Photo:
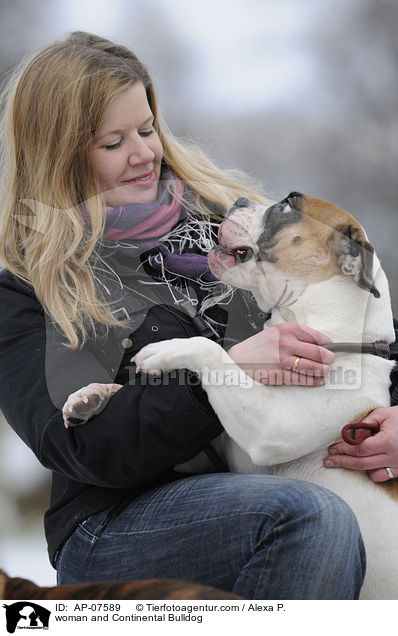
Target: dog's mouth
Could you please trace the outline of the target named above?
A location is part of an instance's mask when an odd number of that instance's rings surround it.
[[[222,233],[222,226],[220,226],[218,232],[218,237],[219,245],[215,247],[217,247],[217,252],[226,255],[233,256],[237,263],[242,263],[246,262],[252,258],[254,253],[253,249],[250,246],[244,245],[232,248],[228,247]]]
[[[252,258],[254,253],[252,248],[247,246],[240,246],[242,247],[235,248],[231,251],[237,263],[243,263],[248,261]]]
[[[244,245],[233,248],[229,248],[225,242],[222,237],[221,227],[218,234],[219,241],[219,245],[215,246],[216,254],[228,256],[231,256],[235,259],[236,263],[243,263],[249,261],[253,257],[254,253],[253,249],[249,246]]]

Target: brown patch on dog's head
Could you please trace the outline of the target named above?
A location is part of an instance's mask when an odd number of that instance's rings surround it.
[[[359,287],[369,290],[377,299],[380,295],[373,283],[373,248],[367,240],[361,225],[352,215],[332,203],[296,192],[293,192],[276,206],[272,206],[265,217],[265,227],[258,241],[260,259],[274,263],[276,268],[293,278],[309,282],[319,282],[337,275],[351,276]],[[288,222],[284,215],[287,208],[292,219]],[[271,219],[273,231],[269,232]],[[281,219],[279,226],[277,220],[278,214]],[[295,211],[300,214],[293,215]]]

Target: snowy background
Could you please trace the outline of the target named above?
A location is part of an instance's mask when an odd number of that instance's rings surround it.
[[[334,201],[351,212],[363,223],[390,279],[394,310],[398,314],[398,295],[396,234],[398,228],[397,203],[398,109],[398,2],[392,0],[168,0],[2,0],[0,7],[0,72],[3,77],[25,53],[50,43],[74,30],[87,30],[114,39],[132,48],[151,69],[166,122],[177,135],[197,141],[221,167],[237,167],[252,173],[272,197],[280,198],[295,189]],[[49,486],[48,474],[2,419],[0,423],[0,505],[2,509],[0,535],[0,566],[13,575],[23,575],[43,584],[55,582],[55,573],[48,564],[41,520],[47,505]]]

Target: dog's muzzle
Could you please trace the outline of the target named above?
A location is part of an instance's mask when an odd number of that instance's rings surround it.
[[[234,223],[231,217],[238,208],[248,208],[250,205],[250,200],[245,197],[240,197],[234,204],[229,211],[225,219],[219,228],[218,237],[219,244],[216,251],[220,254],[229,255],[234,257],[236,263],[243,263],[249,261],[253,256],[254,252],[252,247],[244,244],[244,238],[241,245],[232,248],[228,247],[227,242],[224,238],[223,233],[223,227],[225,223]],[[239,227],[240,223],[236,225]]]

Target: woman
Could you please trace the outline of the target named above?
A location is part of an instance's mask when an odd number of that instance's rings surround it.
[[[320,346],[329,341],[324,335],[292,325],[261,331],[263,320],[247,295],[219,287],[208,272],[206,255],[216,235],[217,221],[240,195],[262,200],[262,196],[243,180],[221,172],[197,150],[177,142],[161,123],[150,76],[129,50],[92,35],[78,32],[36,54],[17,71],[7,94],[3,122],[3,178],[0,235],[1,258],[7,268],[0,275],[1,316],[0,321],[0,405],[12,427],[53,473],[51,504],[44,518],[49,552],[61,583],[114,579],[171,577],[206,583],[251,598],[357,598],[364,574],[364,551],[356,521],[347,506],[331,492],[307,483],[262,475],[240,475],[219,471],[218,458],[210,455],[215,465],[212,473],[190,476],[172,470],[198,453],[223,431],[193,374],[171,374],[162,382],[149,382],[128,365],[135,352],[151,341],[202,334],[220,341],[236,359],[259,363],[276,358],[273,368],[282,370],[288,383],[295,358],[301,356],[300,373],[308,373],[308,386],[322,383],[334,356]],[[64,429],[61,408],[68,394],[91,382],[114,382],[123,386],[85,426]]]

